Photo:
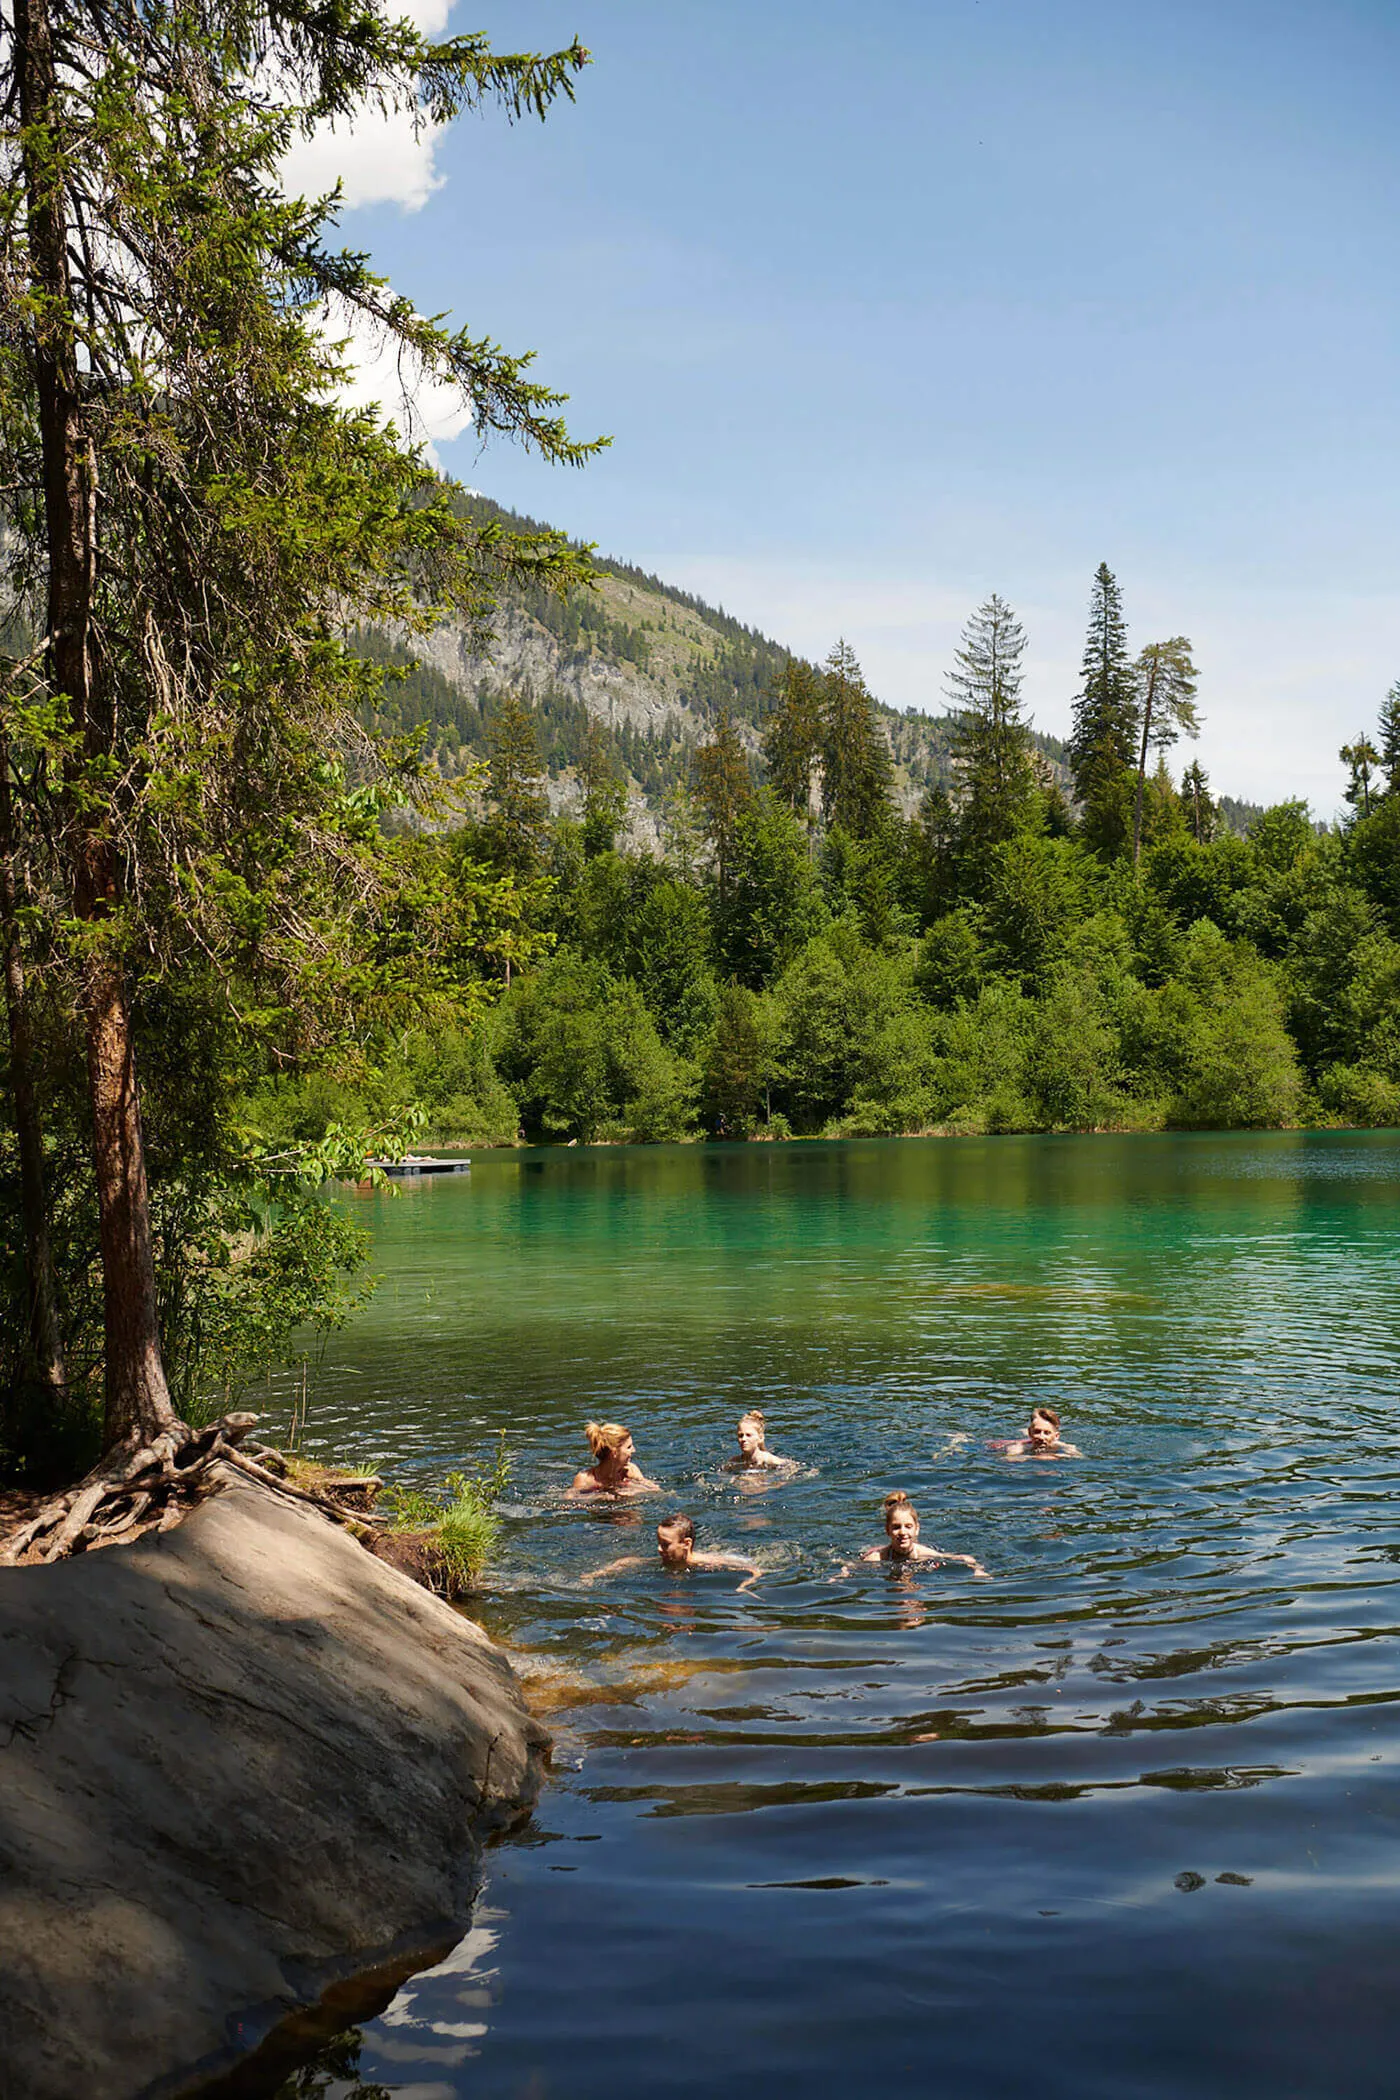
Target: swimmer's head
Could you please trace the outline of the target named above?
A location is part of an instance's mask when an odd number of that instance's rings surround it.
[[[895,1491],[884,1499],[884,1521],[893,1556],[899,1558],[908,1556],[917,1540],[920,1527],[917,1512],[904,1491]]]
[[[1028,1432],[1028,1439],[1034,1447],[1051,1447],[1059,1441],[1060,1429],[1060,1418],[1057,1411],[1050,1407],[1037,1407],[1031,1415]]]
[[[747,1459],[753,1459],[765,1446],[766,1428],[764,1415],[758,1410],[749,1410],[740,1417],[737,1426],[737,1438],[741,1454]]]
[[[696,1532],[693,1520],[683,1513],[678,1513],[657,1524],[657,1543],[662,1562],[669,1566],[684,1566],[688,1563],[694,1548]]]
[[[621,1466],[630,1462],[634,1451],[633,1439],[628,1428],[614,1422],[600,1423],[591,1420],[585,1426],[584,1433],[595,1461],[600,1463],[609,1459]]]

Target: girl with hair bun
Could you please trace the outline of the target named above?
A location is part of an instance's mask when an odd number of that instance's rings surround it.
[[[634,1461],[634,1444],[630,1431],[619,1423],[590,1421],[585,1425],[584,1434],[593,1455],[593,1464],[576,1474],[568,1495],[575,1497],[603,1494],[659,1492],[658,1484],[646,1477]]]
[[[932,1548],[919,1543],[920,1522],[917,1513],[906,1492],[899,1490],[886,1496],[884,1502],[884,1518],[887,1540],[885,1546],[865,1548],[860,1555],[861,1562],[883,1562],[893,1565],[930,1562],[966,1565],[976,1578],[989,1579],[987,1572],[973,1556]],[[843,1574],[850,1572],[849,1566],[842,1569]]]
[[[750,1409],[740,1416],[737,1426],[738,1456],[726,1461],[726,1469],[734,1471],[759,1470],[796,1470],[796,1462],[769,1451],[766,1445],[766,1426],[764,1414],[756,1409]]]

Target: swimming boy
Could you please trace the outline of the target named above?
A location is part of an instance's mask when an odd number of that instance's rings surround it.
[[[660,1492],[658,1484],[646,1477],[634,1460],[634,1443],[630,1432],[622,1425],[610,1422],[600,1423],[591,1421],[586,1424],[584,1433],[593,1455],[594,1464],[577,1473],[568,1494],[572,1499],[597,1494],[618,1494]]]
[[[1083,1456],[1079,1449],[1061,1438],[1059,1414],[1053,1407],[1036,1407],[1031,1416],[1026,1435],[1022,1438],[1007,1441],[1003,1447],[1003,1454],[1008,1460],[1019,1461],[1031,1458],[1067,1458]]]
[[[767,1450],[765,1417],[760,1410],[748,1410],[739,1419],[736,1432],[740,1455],[726,1462],[727,1469],[738,1471],[757,1469],[772,1470],[787,1470],[795,1468],[796,1462]]]
[[[763,1572],[756,1563],[738,1554],[697,1549],[695,1524],[688,1515],[679,1513],[658,1523],[656,1533],[659,1559],[663,1568],[673,1573],[695,1570],[730,1569],[743,1572],[747,1578],[737,1585],[736,1593],[750,1588]],[[628,1569],[649,1564],[642,1555],[628,1555],[581,1576],[584,1583]]]
[[[905,1491],[895,1491],[884,1499],[884,1516],[887,1541],[884,1546],[864,1549],[859,1557],[862,1562],[883,1562],[892,1565],[933,1562],[966,1565],[977,1579],[992,1579],[974,1556],[953,1553],[919,1544],[920,1523],[917,1513]],[[840,1571],[843,1575],[851,1572],[849,1564]]]

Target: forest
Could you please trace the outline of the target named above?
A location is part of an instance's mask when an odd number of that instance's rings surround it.
[[[1198,732],[1197,673],[1183,636],[1131,651],[1118,583],[1106,565],[1095,575],[1065,791],[1034,742],[1020,702],[1025,638],[1012,610],[996,595],[971,617],[949,676],[951,777],[905,818],[892,799],[889,741],[853,653],[839,644],[821,669],[787,658],[764,696],[761,757],[747,751],[728,707],[664,801],[662,853],[628,848],[617,742],[588,717],[572,725],[581,802],[576,816],[550,816],[538,713],[508,693],[483,704],[488,763],[470,816],[412,845],[437,880],[509,908],[510,929],[481,922],[460,959],[472,1013],[382,1034],[368,1069],[351,1077],[329,1066],[254,1092],[254,1120],[281,1140],[320,1141],[333,1127],[404,1120],[435,1143],[620,1142],[831,1135],[1394,1123],[1400,1111],[1400,686],[1382,704],[1376,737],[1346,746],[1348,820],[1329,829],[1297,801],[1256,812],[1244,837],[1222,821],[1198,761],[1173,774],[1168,757]]]

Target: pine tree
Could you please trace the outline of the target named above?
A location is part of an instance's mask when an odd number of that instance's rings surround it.
[[[1180,794],[1189,830],[1198,844],[1208,844],[1214,836],[1217,817],[1216,807],[1210,795],[1208,777],[1199,761],[1194,759],[1183,775]]]
[[[523,882],[537,873],[543,854],[549,807],[533,714],[517,695],[508,692],[498,699],[488,721],[489,793],[494,806],[486,828],[500,864]]]
[[[1139,714],[1119,586],[1105,563],[1095,573],[1079,693],[1073,707],[1073,727],[1068,747],[1076,798],[1081,807],[1085,841],[1103,853],[1117,853],[1125,846],[1129,833],[1129,813]]]
[[[259,970],[273,1005],[315,1031],[336,984],[348,984],[349,896],[366,899],[380,879],[375,799],[389,790],[389,767],[356,728],[379,685],[346,644],[359,624],[420,631],[447,605],[480,623],[498,576],[566,583],[582,566],[558,535],[514,536],[459,516],[423,461],[333,398],[344,361],[322,331],[326,308],[364,320],[432,377],[463,389],[481,433],[510,432],[562,463],[585,458],[521,359],[426,320],[370,273],[364,257],[326,247],[327,208],[284,196],[277,171],[294,136],[321,121],[350,121],[366,103],[435,121],[488,101],[541,115],[588,57],[578,45],[549,57],[496,55],[480,35],[433,44],[371,4],[306,8],[258,0],[173,7],[132,0],[20,0],[0,25],[0,97],[12,127],[0,248],[8,318],[0,380],[0,481],[6,489],[6,576],[19,621],[45,643],[21,699],[44,747],[47,835],[61,840],[62,927],[82,929],[69,948],[85,1043],[103,1283],[107,1445],[180,1435],[164,1368],[131,1007],[139,974],[177,973],[195,953],[214,971]]]
[[[621,777],[614,738],[595,717],[589,716],[585,725],[583,753],[577,770],[583,793],[582,812],[585,856],[590,859],[613,850],[626,810],[626,786]]]
[[[777,799],[805,821],[810,821],[813,777],[822,749],[822,692],[820,678],[811,665],[797,658],[788,658],[779,681],[775,705],[764,730],[762,747],[772,789]]]
[[[721,707],[711,740],[695,752],[696,792],[704,814],[705,832],[714,856],[720,903],[727,901],[739,825],[753,798],[753,783],[747,755],[738,735],[728,706]]]
[[[1144,786],[1149,746],[1157,750],[1161,764],[1166,750],[1184,733],[1193,740],[1200,732],[1200,718],[1194,701],[1199,677],[1191,657],[1191,644],[1183,635],[1143,648],[1135,667],[1141,718],[1141,730],[1133,824],[1133,863],[1135,870],[1140,862]]]
[[[1372,802],[1371,789],[1375,771],[1381,762],[1380,754],[1363,732],[1351,743],[1340,748],[1339,756],[1349,769],[1349,779],[1344,798],[1354,807],[1359,807],[1363,816],[1369,816]]]
[[[1386,782],[1385,793],[1389,796],[1400,795],[1400,681],[1396,681],[1381,706],[1378,723],[1379,755]]]
[[[893,814],[891,755],[877,718],[875,705],[852,649],[841,639],[826,660],[822,682],[822,728],[823,814],[828,827],[840,827],[856,838],[869,838],[884,828]]]
[[[996,845],[1013,836],[1029,819],[1037,803],[1037,779],[1028,725],[1022,720],[1020,696],[1025,635],[1009,606],[995,592],[968,622],[946,686],[957,710],[951,750],[963,792],[957,821],[960,855],[974,872]]]

